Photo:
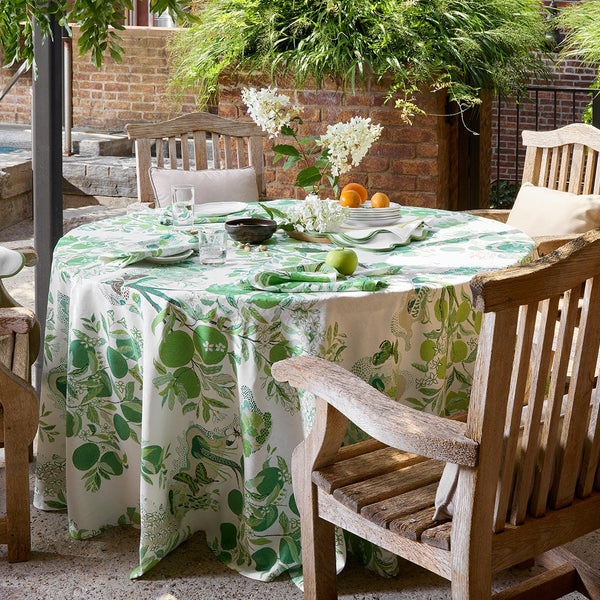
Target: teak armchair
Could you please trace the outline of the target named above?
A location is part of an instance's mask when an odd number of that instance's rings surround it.
[[[599,167],[600,147],[600,130],[590,125],[580,123],[576,123],[551,131],[534,131],[526,130],[522,132],[523,145],[526,151],[521,184],[529,183],[541,187],[576,194],[600,194],[600,171]],[[576,238],[576,235],[545,236],[536,238],[539,255],[543,255]],[[507,220],[510,210],[496,209],[478,209],[468,212],[503,222]]]
[[[21,253],[23,262],[19,262],[16,268],[3,262],[0,271],[0,447],[4,447],[6,494],[6,515],[0,519],[0,544],[8,544],[8,562],[28,561],[31,551],[30,526],[29,471],[28,461],[32,457],[31,448],[38,426],[38,403],[37,394],[30,384],[32,363],[36,360],[40,345],[39,325],[33,312],[19,305],[5,290],[1,278],[15,274],[24,265],[33,266],[37,261],[37,256],[32,248],[23,248]],[[18,259],[17,253],[5,250],[3,258],[8,257],[8,263],[14,257]]]
[[[127,124],[125,128],[129,138],[135,141],[138,188],[138,200],[143,203],[154,203],[154,194],[148,173],[151,166],[163,167],[167,164],[170,169],[197,170],[208,169],[210,152],[206,142],[210,139],[212,144],[212,168],[216,169],[225,168],[229,169],[253,166],[255,170],[258,193],[261,198],[267,194],[264,172],[263,140],[267,134],[254,122],[244,122],[228,119],[207,112],[198,112],[181,116],[167,121],[143,124]],[[191,157],[188,143],[193,144],[193,152]],[[155,148],[155,156],[153,162],[152,149],[153,144]]]
[[[465,423],[420,412],[397,403],[337,365],[315,357],[290,358],[272,365],[274,378],[317,395],[315,423],[306,440],[294,451],[292,469],[295,494],[301,517],[305,599],[318,600],[336,598],[336,584],[333,524],[344,528],[450,580],[453,600],[492,598],[491,574],[537,557],[549,570],[493,596],[497,599],[558,598],[575,588],[592,598],[600,598],[600,579],[597,573],[564,550],[556,548],[600,527],[600,387],[596,376],[600,334],[600,229],[594,230],[530,264],[475,277],[472,283],[475,307],[484,313],[467,419]],[[453,517],[434,522],[434,498],[444,463],[458,464]],[[375,439],[340,448],[349,419]],[[578,317],[578,303],[583,285],[583,307]]]

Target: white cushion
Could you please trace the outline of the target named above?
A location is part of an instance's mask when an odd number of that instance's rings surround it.
[[[552,235],[557,236],[582,233],[600,226],[600,195],[579,195],[536,186],[530,183],[524,183],[521,187],[507,220],[507,224],[522,231],[531,237]]]
[[[13,276],[20,272],[25,263],[25,256],[19,251],[0,246],[0,278],[4,278]]]
[[[149,174],[155,196],[157,207],[165,207],[171,205],[170,192],[171,185],[182,184],[193,185],[195,190],[195,203],[238,201],[243,202],[255,202],[259,199],[255,168],[253,167],[233,169],[179,170],[150,167]]]

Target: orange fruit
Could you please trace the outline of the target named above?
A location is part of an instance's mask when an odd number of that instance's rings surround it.
[[[365,202],[368,198],[368,193],[366,188],[362,185],[358,183],[349,183],[342,188],[342,192],[349,190],[356,191],[360,196],[361,200],[361,204]]]
[[[360,207],[361,203],[361,198],[357,191],[351,190],[342,190],[340,197],[340,205],[351,208],[356,208]]]
[[[374,208],[384,208],[390,206],[390,199],[385,193],[377,192],[371,198],[371,206]]]

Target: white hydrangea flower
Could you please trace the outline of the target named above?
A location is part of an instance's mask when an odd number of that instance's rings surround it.
[[[371,146],[380,136],[383,129],[381,125],[373,125],[370,118],[354,117],[347,123],[338,123],[334,125],[329,125],[326,132],[321,138],[321,143],[329,149],[329,160],[331,164],[331,172],[334,177],[347,172],[352,168],[359,165]]]
[[[253,120],[272,138],[279,134],[283,126],[290,125],[293,118],[299,115],[301,111],[300,107],[291,105],[289,96],[281,94],[277,94],[277,89],[268,87],[260,90],[253,88],[246,88],[242,90],[242,99],[248,107],[248,111]]]
[[[292,223],[297,231],[302,232],[306,231],[315,232],[326,232],[335,231],[340,224],[344,221],[348,214],[348,210],[337,202],[330,199],[321,200],[314,194],[309,194],[304,200],[299,202],[287,211],[286,215],[290,223]]]

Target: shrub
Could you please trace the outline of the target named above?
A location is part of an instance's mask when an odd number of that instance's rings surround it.
[[[194,89],[201,107],[216,92],[219,74],[225,69],[251,73],[256,71],[272,75],[292,73],[298,88],[309,78],[319,81],[326,77],[337,79],[344,88],[363,85],[370,75],[378,79],[385,74],[394,77],[390,95],[400,91],[400,102],[408,116],[412,109],[411,94],[420,86],[447,87],[450,98],[464,107],[477,103],[480,89],[491,89],[504,94],[522,92],[529,76],[545,75],[546,71],[537,51],[545,48],[544,25],[539,2],[531,0],[311,0],[207,0],[198,13],[199,22],[173,36],[171,46],[172,88],[175,92]]]

